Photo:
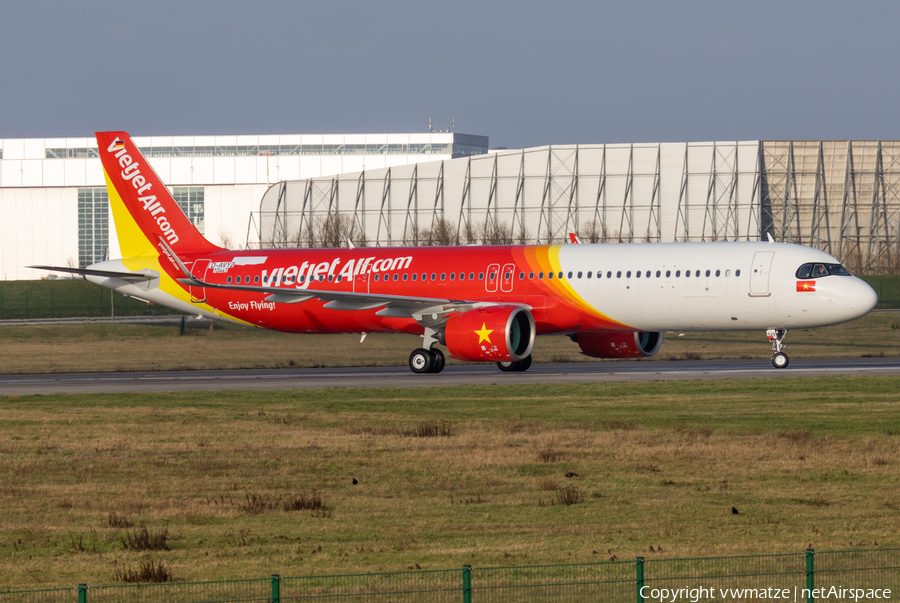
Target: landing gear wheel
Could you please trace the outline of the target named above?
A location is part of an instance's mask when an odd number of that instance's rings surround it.
[[[443,369],[445,365],[445,357],[443,353],[437,348],[433,348],[430,352],[433,357],[433,363],[430,371],[428,372],[435,373],[440,373]]]
[[[497,365],[500,370],[506,372],[523,372],[528,370],[532,363],[532,356],[530,355],[523,359],[518,361],[497,362]]]
[[[787,367],[789,363],[789,359],[787,355],[782,352],[777,352],[772,358],[772,362],[775,368],[783,369]]]
[[[786,368],[789,363],[789,357],[782,351],[786,346],[783,341],[787,333],[787,329],[767,329],[767,338],[772,342],[773,355],[772,359],[773,367],[781,369]]]
[[[431,352],[420,347],[412,352],[409,357],[409,368],[415,373],[426,373],[431,371],[434,361],[434,357]]]

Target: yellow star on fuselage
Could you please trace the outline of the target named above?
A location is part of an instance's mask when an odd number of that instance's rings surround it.
[[[479,337],[479,343],[485,342],[490,343],[489,335],[494,331],[486,329],[486,323],[483,323],[481,330],[476,330],[475,332]]]

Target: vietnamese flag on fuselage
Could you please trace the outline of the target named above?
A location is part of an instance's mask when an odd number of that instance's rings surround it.
[[[815,292],[815,285],[816,285],[815,281],[797,281],[796,286],[796,292]]]

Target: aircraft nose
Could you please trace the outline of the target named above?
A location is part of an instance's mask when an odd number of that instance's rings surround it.
[[[850,292],[849,305],[850,309],[856,312],[858,316],[862,316],[874,309],[878,302],[878,296],[874,289],[864,281],[854,277],[854,282]]]

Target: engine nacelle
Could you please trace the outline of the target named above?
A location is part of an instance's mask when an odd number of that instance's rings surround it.
[[[483,308],[476,308],[451,316],[438,336],[440,342],[446,346],[453,357],[461,360],[503,362],[522,360],[531,354],[536,335],[535,322],[530,312],[524,308],[517,306],[491,306]]]
[[[597,358],[639,358],[652,356],[660,349],[663,338],[663,332],[612,332],[608,333],[580,333],[573,337],[585,355]]]

